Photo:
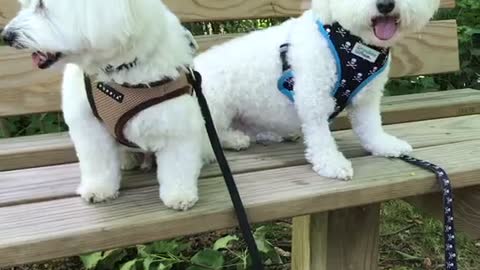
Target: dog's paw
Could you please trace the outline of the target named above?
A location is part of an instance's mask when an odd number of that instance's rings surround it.
[[[81,196],[86,202],[91,203],[100,203],[116,199],[119,195],[119,191],[117,187],[105,184],[101,185],[91,185],[81,184],[77,190],[77,194]]]
[[[394,157],[398,157],[403,155],[410,154],[413,150],[412,146],[405,141],[399,139],[390,135],[386,135],[376,140],[372,140],[372,143],[365,146],[365,149],[371,153],[375,156]]]
[[[353,168],[351,162],[339,153],[336,157],[327,159],[317,160],[310,160],[313,166],[313,170],[320,175],[324,177],[341,180],[347,181],[353,179]]]
[[[179,211],[186,211],[194,206],[198,200],[198,192],[196,189],[186,190],[178,190],[174,189],[160,188],[160,198],[167,207]]]
[[[283,137],[275,133],[271,132],[264,132],[256,135],[256,141],[258,144],[267,145],[265,146],[276,143],[280,143],[284,141]]]
[[[235,130],[232,130],[228,131],[222,132],[221,136],[222,146],[226,149],[232,150],[239,151],[247,149],[250,145],[251,141],[250,142],[250,137],[244,133],[240,131]]]

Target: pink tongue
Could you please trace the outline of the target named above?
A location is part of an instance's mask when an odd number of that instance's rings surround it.
[[[374,31],[377,38],[381,40],[390,40],[394,36],[397,31],[397,27],[396,20],[394,17],[380,17],[375,20],[374,25]]]

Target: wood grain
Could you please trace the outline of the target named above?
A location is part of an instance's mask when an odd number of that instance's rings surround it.
[[[306,0],[231,0],[224,1],[214,0],[167,0],[163,2],[185,22],[221,20],[229,20],[255,18],[286,17],[297,16],[310,7],[310,1]],[[19,8],[19,3],[15,0],[0,0],[0,27],[5,25],[17,12]],[[442,7],[447,8],[451,8],[455,6],[455,0],[442,0]]]
[[[329,224],[329,212],[320,213],[298,217],[294,217],[292,223],[292,270],[324,270],[328,259],[327,255],[329,240],[328,232]]]
[[[5,172],[0,172],[0,206],[21,204],[75,196],[74,192],[80,180],[80,174],[77,163],[66,165]],[[432,146],[475,140],[480,138],[480,115],[471,116],[395,125],[387,127],[387,131],[408,141],[417,149]],[[296,143],[272,145],[268,147],[256,146],[244,152],[227,152],[227,157],[233,170],[236,174],[288,167],[307,164],[304,157],[304,145],[300,143]],[[367,154],[362,148],[351,131],[341,131],[334,133],[340,149],[347,157],[361,157]],[[139,172],[131,172],[124,175],[123,190],[158,185],[154,174],[147,174]],[[216,165],[211,165],[204,168],[202,172],[202,177],[213,177],[221,175]]]
[[[480,90],[460,90],[440,92],[436,92],[384,98],[382,108],[384,124],[391,124],[442,118],[466,115],[476,114],[480,113]],[[71,141],[66,133],[58,133],[54,134],[41,135],[8,139],[0,139],[0,171],[60,164],[75,162],[77,159]],[[335,122],[333,126],[333,130],[338,130],[350,128],[349,122],[343,113]]]
[[[456,229],[467,234],[470,238],[475,240],[480,239],[480,186],[472,187],[459,190],[455,190],[455,200],[454,205]],[[417,208],[421,210],[424,214],[432,216],[443,221],[444,216],[441,201],[442,203],[442,198],[440,194],[429,194],[429,195],[407,198],[405,200]]]
[[[4,47],[0,47],[0,91],[1,95],[0,104],[0,116],[7,116],[54,111],[60,111],[60,74],[53,71],[40,71],[32,67],[30,54]],[[398,77],[410,75],[431,74],[455,71],[459,70],[458,41],[457,37],[456,22],[452,20],[432,22],[423,32],[411,35],[397,46],[393,51],[394,61],[391,76]],[[202,49],[224,42],[238,35],[221,35],[219,36],[207,36],[199,37],[199,43]]]
[[[209,178],[200,181],[200,202],[189,212],[176,212],[166,209],[159,200],[157,187],[150,187],[126,191],[119,199],[109,203],[93,206],[86,205],[78,198],[69,198],[37,203],[7,207],[0,207],[0,252],[0,267],[54,258],[80,254],[96,250],[101,250],[231,227],[237,224],[222,178]],[[254,223],[376,203],[388,200],[436,192],[438,188],[434,175],[399,160],[371,157],[353,158],[353,165],[356,171],[355,180],[348,182],[326,179],[317,175],[306,165],[236,175],[236,180],[250,218]],[[480,158],[477,150],[480,146],[480,140],[420,149],[415,153],[418,158],[429,160],[442,166],[450,173],[455,188],[459,188],[477,185],[480,172]]]
[[[325,252],[328,259],[321,270],[328,270],[332,269],[343,270],[374,270],[378,269],[378,262],[380,214],[380,204],[374,204],[368,206],[344,209],[328,212],[328,231],[326,232],[328,248],[324,251],[314,250],[313,256],[321,252]]]

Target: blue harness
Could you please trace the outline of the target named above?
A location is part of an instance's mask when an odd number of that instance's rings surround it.
[[[331,121],[343,111],[357,94],[364,89],[367,84],[385,71],[389,58],[389,49],[384,49],[371,46],[364,44],[360,38],[352,35],[338,23],[330,25],[324,25],[317,20],[318,29],[328,42],[329,47],[336,60],[336,67],[338,78],[336,84],[332,90],[332,94],[336,103],[336,107],[329,120]],[[446,171],[440,167],[427,161],[420,160],[410,156],[401,156],[400,159],[411,164],[432,172],[436,175],[438,181],[443,195],[444,217],[444,238],[445,270],[458,270],[455,230],[453,210],[453,192],[450,179]],[[280,55],[282,62],[283,73],[278,82],[278,88],[290,101],[295,102],[294,84],[295,83],[293,70],[287,59],[288,50],[290,45],[287,43],[280,46]]]
[[[334,112],[330,117],[331,120],[344,110],[355,96],[362,90],[374,79],[385,71],[389,58],[389,48],[380,48],[368,45],[362,42],[360,38],[351,34],[348,30],[344,29],[338,22],[331,25],[324,25],[319,21],[317,21],[318,30],[322,35],[328,41],[329,47],[336,61],[337,81],[332,91],[332,95],[336,101],[336,107]],[[294,73],[287,59],[288,50],[290,45],[287,43],[280,46],[280,55],[282,62],[282,67],[283,73],[278,82],[278,89],[293,103],[295,99],[294,86]]]

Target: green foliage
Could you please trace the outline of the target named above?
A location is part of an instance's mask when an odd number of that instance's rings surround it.
[[[81,256],[81,260],[86,270],[178,270],[182,269],[193,270],[241,270],[249,268],[250,262],[247,250],[243,243],[237,235],[231,234],[218,239],[211,247],[206,246],[200,249],[192,249],[189,242],[185,240],[160,241],[148,244],[125,249],[119,249],[103,252],[97,252]],[[264,226],[257,229],[254,234],[258,246],[267,265],[273,265],[282,263],[281,255],[277,253],[276,249],[272,243],[268,240],[269,233],[273,231],[272,226]]]
[[[0,119],[2,125],[0,125],[0,138],[11,137],[25,136],[39,134],[52,133],[59,132],[67,130],[67,126],[64,122],[63,117],[61,113],[45,113],[28,116],[17,116],[9,117],[4,119]]]

